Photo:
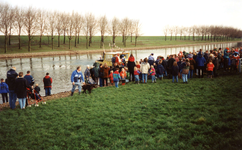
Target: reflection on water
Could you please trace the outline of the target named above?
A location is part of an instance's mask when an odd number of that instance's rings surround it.
[[[35,79],[35,83],[38,83],[41,89],[40,94],[44,96],[43,79],[46,73],[49,72],[53,80],[52,89],[52,95],[59,92],[70,91],[72,87],[71,81],[70,80],[72,71],[76,69],[76,67],[80,65],[82,69],[83,74],[87,65],[92,65],[96,59],[100,59],[102,53],[96,53],[94,54],[68,55],[62,56],[38,57],[40,58],[20,58],[8,59],[4,60],[4,59],[0,60],[0,78],[6,78],[6,74],[9,69],[13,66],[15,66],[17,72],[23,71],[25,75],[28,70],[30,70],[32,75]],[[220,47],[224,49],[226,47],[235,47],[238,45],[235,43],[231,43],[227,44],[215,44],[196,46],[183,47],[169,48],[160,49],[146,50],[134,50],[130,51],[134,56],[136,60],[144,59],[144,58],[149,56],[150,53],[154,53],[155,57],[159,55],[166,57],[167,55],[174,54],[178,54],[179,51],[187,51],[187,52],[200,49],[207,50],[213,49],[215,47],[219,48]],[[0,103],[2,103],[1,99]]]

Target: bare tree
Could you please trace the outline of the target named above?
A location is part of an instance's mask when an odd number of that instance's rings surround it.
[[[62,16],[63,15],[65,14],[59,12],[55,14],[57,15],[56,16],[57,22],[55,28],[56,26],[56,31],[58,35],[58,47],[60,47],[60,36],[62,33],[62,28],[63,30],[62,26],[63,27],[62,23],[63,25]]]
[[[134,29],[135,31],[134,26],[134,21],[132,20],[128,20],[130,21],[129,24],[130,28],[129,26],[130,38],[131,38],[130,42],[132,42],[132,36],[134,33]]]
[[[54,48],[54,38],[56,37],[54,37],[56,33],[57,18],[57,13],[55,10],[54,12],[50,12],[48,16],[48,24],[49,30],[51,37],[52,47],[52,51]]]
[[[169,31],[169,25],[166,25],[163,30],[165,36],[165,40],[166,42],[167,35]]]
[[[184,28],[185,27],[178,27],[178,29],[180,36],[180,41],[183,34]]]
[[[172,40],[173,28],[174,27],[169,27],[168,32],[170,35],[170,40]]]
[[[83,27],[83,18],[79,13],[78,20],[79,18],[79,23],[77,28],[78,38],[78,45],[79,43],[79,36]]]
[[[135,20],[133,23],[134,27],[135,41],[135,48],[137,44],[137,40],[138,38],[141,34],[141,25],[139,21],[140,20]]]
[[[91,43],[92,43],[92,39],[93,35],[95,35],[97,25],[97,21],[95,17],[92,13],[89,13],[88,17],[89,23],[89,48]]]
[[[69,41],[69,49],[71,49],[71,41],[74,35],[74,31],[75,19],[74,21],[75,12],[73,11],[71,15],[68,15],[67,22],[68,26],[67,24],[67,33]]]
[[[3,34],[4,32],[5,40],[5,45],[4,43],[5,47],[4,45],[5,51],[3,52],[7,53],[7,44],[8,36],[10,33],[10,23],[9,16],[10,18],[11,7],[7,4],[0,4],[0,30]]]
[[[122,34],[123,38],[123,44],[125,48],[126,46],[126,40],[128,39],[129,35],[130,31],[129,33],[130,27],[129,23],[130,25],[130,21],[127,17],[123,19],[122,20],[120,24],[120,30]]]
[[[36,33],[38,25],[37,26],[37,22],[36,11],[30,6],[25,13],[24,18],[24,23],[25,29],[28,35],[28,51],[31,52],[31,42],[33,38],[35,33]]]
[[[45,33],[47,28],[46,24],[47,12],[43,10],[38,10],[37,13],[38,26],[39,38],[40,38],[39,41],[39,48],[43,47],[42,46],[42,37],[44,33]]]
[[[64,36],[63,43],[64,45],[66,40],[66,36],[67,24],[68,26],[67,21],[69,20],[67,20],[69,16],[70,15],[64,12],[61,16],[61,19],[62,29]]]
[[[9,31],[10,29],[9,38],[9,45],[11,45],[11,41],[12,29],[14,28],[16,13],[16,9],[15,9],[11,7],[10,11],[9,22],[9,28],[10,26]]]
[[[86,49],[88,49],[89,41],[88,40],[89,32],[90,24],[89,17],[89,13],[86,13],[83,21],[83,31],[86,37]]]
[[[109,26],[108,21],[106,15],[102,16],[101,16],[98,22],[99,28],[101,35],[100,47],[101,49],[104,43],[104,36],[107,32],[108,33]]]
[[[111,32],[112,36],[112,42],[114,45],[115,41],[116,36],[117,37],[119,29],[119,26],[120,22],[118,18],[114,17],[112,20],[111,25],[111,30],[112,34]]]
[[[22,29],[24,25],[24,15],[25,13],[23,8],[16,7],[15,9],[16,11],[16,19],[15,17],[16,24],[18,35],[19,45],[19,49],[21,49],[21,35],[20,37]]]
[[[173,30],[174,28],[175,40],[177,40],[177,35],[179,32],[179,27],[178,26],[174,26]]]

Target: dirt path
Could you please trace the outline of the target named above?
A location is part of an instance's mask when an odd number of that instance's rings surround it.
[[[15,58],[33,57],[48,56],[65,55],[74,55],[79,54],[96,53],[101,53],[104,51],[102,50],[84,50],[74,51],[69,50],[71,51],[63,51],[47,52],[43,52],[29,53],[25,53],[7,54],[2,54],[0,55],[0,59]],[[240,41],[235,41],[231,42],[227,42],[211,43],[201,43],[193,44],[175,45],[170,45],[160,46],[144,47],[126,48],[123,49],[125,50],[136,50],[153,49],[170,48],[181,47],[196,46],[201,45],[216,44],[233,43],[242,42]],[[106,52],[112,51],[109,49],[105,49]],[[119,51],[117,50],[112,50],[115,51]]]

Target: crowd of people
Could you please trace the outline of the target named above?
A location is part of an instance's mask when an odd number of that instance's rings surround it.
[[[165,58],[163,56],[159,56],[155,59],[153,52],[147,57],[138,61],[137,62],[132,54],[128,57],[128,62],[125,61],[125,56],[122,52],[121,56],[115,54],[112,60],[112,66],[108,66],[107,64],[99,64],[97,60],[91,68],[88,64],[83,75],[81,70],[81,66],[78,66],[76,70],[74,70],[71,76],[71,82],[73,86],[71,92],[72,97],[77,86],[80,94],[82,89],[82,84],[96,84],[102,87],[110,85],[115,85],[118,89],[120,81],[123,86],[128,82],[133,82],[137,84],[142,83],[147,84],[147,80],[150,79],[152,83],[156,83],[156,79],[162,80],[165,75],[168,79],[172,79],[172,83],[177,82],[179,78],[182,78],[183,83],[188,83],[188,79],[193,77],[195,73],[200,78],[204,78],[204,72],[207,71],[207,77],[210,78],[218,76],[218,70],[222,68],[224,72],[238,72],[239,58],[242,58],[242,47],[238,48],[231,47],[231,51],[228,47],[223,50],[221,48],[217,49],[216,47],[212,50],[203,52],[202,50],[190,52],[180,51],[178,54],[170,55]],[[17,98],[18,98],[21,109],[25,109],[25,106],[28,105],[26,89],[34,90],[37,98],[40,91],[40,89],[36,83],[34,88],[34,79],[31,75],[29,70],[24,77],[22,72],[17,73],[15,67],[12,67],[7,73],[7,80],[1,79],[0,92],[2,94],[2,98],[4,105],[8,100],[8,92],[9,94],[9,105],[11,109],[16,109],[15,103]],[[47,72],[43,80],[45,92],[45,96],[51,95],[52,79]]]

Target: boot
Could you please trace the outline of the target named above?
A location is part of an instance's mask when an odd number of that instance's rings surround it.
[[[73,96],[74,92],[71,92],[71,96]]]

